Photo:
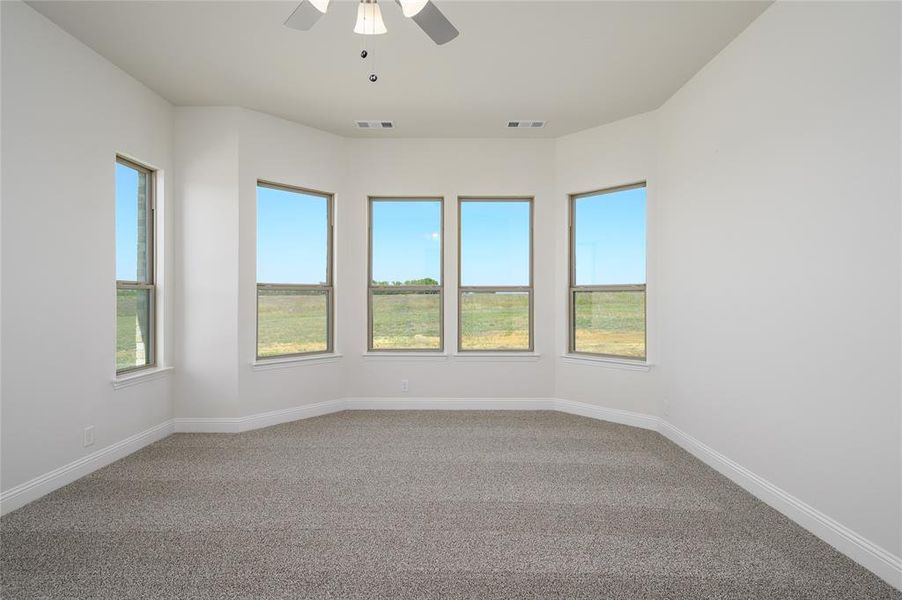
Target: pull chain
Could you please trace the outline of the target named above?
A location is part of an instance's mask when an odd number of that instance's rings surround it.
[[[368,72],[368,78],[370,82],[374,83],[378,80],[378,76],[376,72],[374,49],[371,47],[368,51],[366,42],[367,38],[374,37],[369,35],[364,35],[361,41],[361,47],[360,56],[364,61],[372,55],[370,66],[367,70]],[[363,16],[364,22],[363,30],[366,31],[368,26],[367,19],[367,12],[364,12]],[[361,2],[368,2],[371,0],[361,0]]]
[[[378,80],[378,76],[376,72],[377,70],[375,56],[375,49],[371,48],[373,55],[371,59],[371,71],[368,78],[370,82],[374,83]],[[372,41],[375,43],[375,40]]]

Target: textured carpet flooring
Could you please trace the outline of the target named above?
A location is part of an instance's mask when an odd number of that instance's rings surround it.
[[[240,434],[176,434],[0,519],[0,569],[3,599],[56,598],[101,599],[159,598],[240,599],[335,598],[799,598],[900,599],[902,595],[655,433],[558,413],[540,412],[347,412]]]

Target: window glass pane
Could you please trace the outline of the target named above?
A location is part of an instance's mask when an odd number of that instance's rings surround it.
[[[529,350],[529,292],[464,292],[461,296],[460,322],[461,332],[461,349],[470,350]]]
[[[641,284],[646,282],[646,187],[632,189],[577,198],[574,202],[575,285]]]
[[[152,325],[151,321],[152,307],[152,290],[143,290],[117,289],[117,328],[116,365],[117,371],[148,365],[152,363]]]
[[[148,177],[146,173],[118,162],[116,166],[115,214],[116,256],[116,279],[122,281],[151,282],[151,275],[148,271],[148,223],[147,219],[148,197]]]
[[[461,247],[461,286],[530,286],[530,203],[526,201],[462,201],[460,207]]]
[[[257,283],[327,284],[328,237],[328,197],[324,196],[262,186],[257,187]]]
[[[398,201],[374,200],[371,205],[372,215],[372,267],[373,285],[439,285],[441,276],[441,201]]]
[[[574,292],[575,350],[581,352],[640,358],[645,358],[645,291],[591,291],[589,292]]]
[[[282,290],[258,289],[258,327],[257,356],[262,357],[269,357],[310,352],[328,352],[328,309],[329,295],[326,290]]]
[[[372,297],[372,349],[376,350],[395,349],[422,349],[439,350],[441,346],[440,324],[441,320],[441,294],[437,291],[424,292],[374,291]]]

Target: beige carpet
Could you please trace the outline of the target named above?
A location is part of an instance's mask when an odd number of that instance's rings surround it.
[[[900,599],[902,595],[655,433],[558,413],[540,412],[347,412],[240,434],[176,434],[0,519],[0,570],[3,598],[127,599],[132,598],[262,599],[315,598],[797,598]]]

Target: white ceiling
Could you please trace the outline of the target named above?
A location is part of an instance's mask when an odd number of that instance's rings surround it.
[[[437,5],[462,33],[446,46],[436,46],[414,23],[403,17],[395,1],[380,2],[389,32],[384,36],[353,35],[356,2],[333,2],[328,12],[309,33],[282,26],[297,1],[33,1],[30,5],[176,105],[236,105],[265,112],[345,136],[378,137],[554,137],[656,109],[766,8],[768,2],[708,2],[472,1],[436,0]],[[354,119],[394,119],[397,130],[370,132],[353,129]],[[506,130],[506,120],[547,119],[547,128],[539,130]],[[365,41],[380,80],[374,84],[368,81],[369,68],[359,55]]]

